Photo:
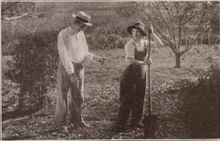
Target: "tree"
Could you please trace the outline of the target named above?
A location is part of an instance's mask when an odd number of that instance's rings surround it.
[[[194,2],[151,2],[150,6],[143,6],[137,5],[144,11],[148,18],[152,16],[151,21],[156,30],[159,34],[164,40],[175,55],[176,63],[175,67],[180,68],[181,66],[181,56],[192,48],[194,44],[200,37],[204,33],[209,32],[212,27],[210,24],[212,15],[217,15],[219,16],[218,12],[219,2],[205,2],[207,1],[200,2],[196,1]],[[152,9],[152,14],[150,15],[149,9]],[[148,12],[144,10],[147,8]],[[186,41],[182,42],[184,38]]]
[[[37,110],[41,109],[47,93],[49,89],[53,86],[54,79],[53,75],[57,65],[55,62],[57,62],[57,51],[55,47],[58,31],[52,32],[48,32],[47,27],[40,24],[36,27],[34,21],[34,19],[39,18],[44,14],[48,13],[51,7],[37,12],[35,10],[35,3],[11,2],[2,3],[2,19],[8,21],[12,24],[11,29],[12,31],[11,40],[15,39],[19,41],[15,49],[15,55],[13,56],[14,62],[11,66],[10,70],[6,74],[8,78],[15,82],[19,84],[20,91],[17,110],[22,111],[24,107],[33,108]],[[28,27],[23,26],[21,20],[26,19],[30,21],[28,24],[36,28],[33,30],[26,28]],[[38,32],[38,29],[40,29],[45,32]]]
[[[52,3],[44,4],[43,8],[36,10],[36,6],[35,2],[2,2],[1,4],[2,8],[1,12],[3,21],[4,20],[8,20],[8,21],[12,20],[21,19],[26,17],[39,18],[43,16],[50,10],[53,8],[54,8],[54,3]],[[39,3],[38,4],[39,6]]]

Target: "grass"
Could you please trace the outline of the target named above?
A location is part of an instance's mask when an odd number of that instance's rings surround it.
[[[127,128],[126,132],[118,134],[111,132],[111,128],[116,118],[119,105],[119,81],[124,69],[127,65],[124,58],[125,53],[123,49],[116,49],[112,50],[91,50],[91,52],[98,55],[107,57],[113,61],[107,63],[103,66],[97,63],[88,62],[86,65],[85,78],[85,102],[83,106],[83,114],[85,121],[94,127],[91,129],[70,130],[70,134],[60,133],[54,130],[53,124],[55,103],[56,103],[56,90],[52,89],[47,95],[52,99],[52,104],[50,108],[47,104],[41,112],[46,116],[33,116],[24,120],[14,122],[10,122],[2,125],[2,135],[3,139],[32,139],[37,140],[42,139],[46,140],[51,139],[113,139],[140,139],[144,137],[142,128],[133,130]],[[214,138],[219,137],[219,116],[218,112],[219,97],[210,95],[197,95],[199,94],[191,95],[187,93],[153,93],[153,112],[160,117],[156,138],[160,139],[205,138]],[[174,68],[175,64],[175,59],[174,55],[169,48],[165,47],[157,48],[152,48],[152,57],[153,63],[151,66],[151,77],[152,89],[156,89],[162,87],[166,87],[170,83],[175,83],[179,80],[189,80],[197,78],[199,72],[207,70],[213,62],[207,59],[213,56],[220,56],[219,51],[216,51],[213,46],[209,48],[205,46],[200,45],[196,46],[182,57],[181,62],[182,68]],[[97,29],[106,27],[109,20],[121,21],[121,23],[115,22],[123,28],[130,22],[129,19],[120,20],[114,10],[115,3],[92,3],[88,5],[81,3],[56,3],[56,8],[44,17],[37,19],[26,19],[17,21],[28,29],[33,30],[39,27],[39,30],[58,31],[67,26],[70,21],[68,14],[76,12],[81,9],[87,9],[93,18],[94,25],[92,29],[87,29],[87,33],[97,36],[97,33],[91,33]],[[17,85],[3,77],[3,81],[7,82],[3,88],[2,102],[4,107],[2,113],[7,112],[12,110],[15,106],[18,90],[16,89]],[[2,28],[4,37],[11,37],[10,25],[3,23]],[[9,56],[2,57],[3,65],[3,74],[9,67],[6,62],[14,60]],[[98,9],[108,6],[113,8],[108,11]],[[5,44],[9,43],[10,39],[4,41]],[[44,6],[43,2],[39,4]]]
[[[91,129],[86,129],[70,130],[70,134],[61,133],[54,131],[53,124],[53,119],[56,97],[56,90],[51,90],[48,94],[52,101],[52,107],[45,107],[41,112],[47,115],[45,116],[35,117],[21,121],[4,124],[3,120],[3,139],[62,139],[109,139],[113,138],[118,139],[122,138],[137,139],[144,138],[144,134],[142,129],[137,129],[133,130],[127,128],[126,132],[118,134],[111,132],[111,128],[116,118],[119,104],[119,81],[126,64],[124,57],[124,49],[118,49],[116,50],[90,50],[95,54],[110,58],[112,61],[102,66],[98,63],[88,62],[86,65],[85,78],[85,102],[83,106],[83,115],[86,122],[94,127]],[[215,99],[209,98],[212,103],[207,103],[204,98],[205,96],[193,95],[177,93],[153,93],[153,112],[159,116],[159,122],[158,129],[156,133],[156,138],[161,139],[204,138],[214,138],[218,136],[218,122],[219,117],[216,112],[206,111],[207,107],[218,110],[217,106],[219,102],[217,96]],[[209,48],[206,46],[197,46],[189,53],[184,55],[182,62],[182,68],[178,69],[174,67],[174,57],[167,47],[161,48],[152,48],[152,56],[153,62],[151,70],[152,88],[155,89],[169,83],[174,83],[180,80],[185,79],[190,80],[197,77],[198,72],[206,70],[212,63],[207,60],[207,56],[220,55],[213,48]],[[11,88],[7,94],[13,96]],[[212,115],[203,116],[204,112],[203,111]],[[199,122],[207,120],[206,125]],[[206,118],[213,118],[213,122],[208,119]],[[2,112],[9,109],[5,108]],[[203,109],[198,109],[199,107]]]

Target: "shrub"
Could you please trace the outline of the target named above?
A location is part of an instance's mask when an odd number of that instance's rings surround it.
[[[220,94],[220,69],[218,65],[216,64],[212,64],[209,70],[206,72],[200,75],[199,80],[198,78],[198,83],[197,88],[201,91],[213,94]]]
[[[212,64],[209,69],[208,71],[201,71],[197,72],[197,78],[191,79],[193,80],[185,79],[179,80],[174,83],[164,83],[154,91],[157,93],[173,93],[180,92],[192,93],[197,93],[216,94],[220,94],[220,69],[218,65],[219,64]]]
[[[11,80],[20,84],[19,105],[19,109],[22,109],[24,106],[29,108],[33,107],[37,107],[36,110],[42,107],[45,97],[49,89],[50,89],[54,86],[54,82],[55,77],[54,77],[56,70],[58,57],[56,44],[57,34],[59,34],[55,32],[51,32],[39,33],[37,32],[33,34],[26,34],[22,33],[17,39],[21,42],[15,47],[16,53],[14,57],[13,56],[14,62],[6,74]]]

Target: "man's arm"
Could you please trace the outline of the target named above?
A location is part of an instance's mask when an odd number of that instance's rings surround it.
[[[69,75],[74,73],[74,68],[72,63],[69,57],[66,47],[64,42],[65,38],[62,32],[63,31],[61,31],[58,36],[58,50],[60,59],[65,69],[68,74]]]
[[[107,61],[109,61],[110,63],[111,60],[105,57],[98,56],[93,54],[89,52],[87,52],[85,56],[85,59],[88,60],[89,60],[101,63],[102,64],[103,64]]]
[[[110,61],[108,58],[102,57],[95,55],[90,52],[89,51],[87,43],[84,32],[81,32],[81,35],[82,39],[81,37],[83,44],[84,42],[84,49],[86,52],[85,56],[84,57],[84,61],[87,60],[98,62],[101,62],[99,63],[103,64],[107,61]]]

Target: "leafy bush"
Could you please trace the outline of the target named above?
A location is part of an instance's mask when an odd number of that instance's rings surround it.
[[[220,69],[218,65],[217,64],[213,64],[208,71],[200,75],[199,80],[198,78],[198,83],[197,88],[199,91],[204,92],[211,94],[220,94]]]
[[[123,48],[126,42],[127,41],[126,36],[128,36],[126,29],[124,25],[119,23],[115,23],[115,20],[117,19],[109,19],[97,27],[94,31],[89,34],[86,34],[88,43],[92,50],[93,49],[99,49],[103,50],[110,49]],[[97,20],[96,22],[98,23]],[[99,21],[102,22],[104,21]]]
[[[50,32],[40,33],[37,32],[33,34],[27,34],[21,33],[17,39],[21,42],[15,47],[16,53],[13,58],[15,62],[11,66],[10,70],[6,71],[6,76],[13,81],[20,84],[19,103],[19,109],[22,109],[24,106],[29,108],[35,106],[37,110],[42,107],[45,97],[49,89],[50,89],[54,86],[55,78],[54,76],[56,71],[58,56],[57,52],[56,41],[58,33],[54,32]]]
[[[207,95],[211,94],[215,95],[219,95],[220,93],[220,70],[219,65],[214,63],[210,67],[207,71],[202,70],[198,71],[195,72],[196,77],[191,79],[182,79],[175,82],[169,83],[168,82],[164,83],[158,87],[153,89],[152,87],[152,89],[154,93],[161,94],[166,94],[185,93],[192,94],[197,93],[197,94],[201,93],[205,93]]]

